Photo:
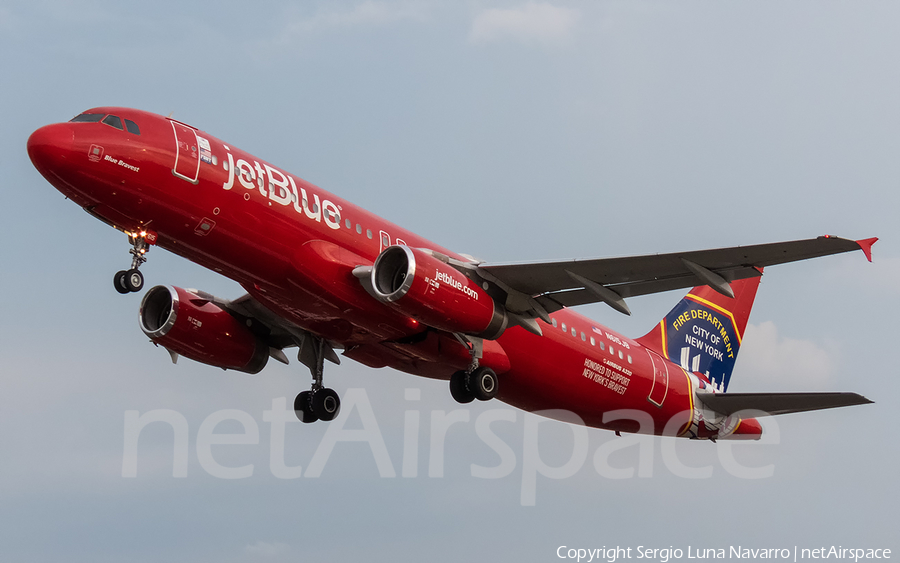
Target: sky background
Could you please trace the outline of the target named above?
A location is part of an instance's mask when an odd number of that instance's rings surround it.
[[[0,558],[4,561],[453,561],[555,561],[557,547],[872,547],[898,549],[899,457],[894,400],[900,393],[896,349],[900,296],[900,228],[897,221],[900,173],[900,3],[884,1],[303,2],[143,2],[0,0],[0,313]],[[615,435],[591,429],[588,461],[566,479],[537,478],[535,506],[521,506],[525,427],[531,416],[497,403],[468,405],[469,420],[448,430],[442,477],[428,477],[431,412],[456,410],[445,384],[352,363],[327,367],[326,383],[337,390],[364,389],[395,471],[400,475],[406,411],[420,413],[418,477],[381,478],[367,443],[339,443],[318,478],[278,479],[270,471],[270,426],[261,413],[309,385],[306,368],[276,364],[254,377],[182,361],[175,367],[137,328],[138,295],[121,296],[112,288],[112,274],[130,263],[126,238],[67,202],[31,167],[24,145],[32,130],[102,104],[135,107],[180,119],[452,249],[496,262],[632,255],[836,235],[857,239],[878,236],[872,265],[859,253],[770,268],[763,279],[730,391],[856,391],[877,404],[776,418],[779,444],[740,445],[737,458],[748,466],[773,465],[773,477],[749,481],[730,474],[717,459],[717,444],[679,441],[675,451],[686,466],[712,466],[710,479],[679,478],[664,462],[662,440],[647,437],[654,453],[651,477],[612,480],[598,474],[590,460]],[[214,446],[215,460],[226,466],[254,465],[251,478],[217,479],[201,467],[195,446],[202,422],[222,408],[247,412],[259,426],[259,444]],[[158,409],[181,412],[190,427],[188,476],[172,477],[173,432],[161,422],[147,427],[140,436],[137,478],[122,477],[125,412]],[[176,284],[235,299],[239,285],[156,248],[143,268],[148,285]],[[582,312],[633,338],[649,330],[682,296],[678,292],[632,299],[630,319],[598,304]],[[493,408],[516,420],[491,426],[516,455],[515,471],[500,480],[473,477],[470,465],[497,466],[499,456],[476,435],[475,419]],[[295,423],[287,427],[287,464],[308,466],[328,427]],[[574,433],[561,423],[540,424],[539,455],[551,466],[567,462]],[[609,458],[615,467],[637,467],[638,449],[630,446]],[[349,413],[346,428],[361,428],[360,413]],[[218,432],[241,432],[235,421],[220,424]],[[421,401],[405,401],[405,389],[419,389]]]

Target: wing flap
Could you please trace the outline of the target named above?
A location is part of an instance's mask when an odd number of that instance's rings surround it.
[[[617,293],[623,298],[635,297],[643,295],[693,287],[700,283],[694,274],[690,274],[666,279],[648,280],[648,281],[606,286]],[[536,298],[550,313],[565,307],[572,307],[597,302],[598,298],[593,292],[587,289],[574,289],[544,294]],[[762,274],[758,269],[751,267],[738,268],[725,273],[724,277],[730,281],[761,276]]]
[[[753,416],[776,415],[873,403],[874,402],[856,393],[838,392],[826,393],[752,393],[698,394],[699,400],[710,409],[726,416],[742,411],[757,411]]]

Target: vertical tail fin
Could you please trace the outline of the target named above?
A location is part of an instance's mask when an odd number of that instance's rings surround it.
[[[735,297],[730,299],[708,286],[694,287],[648,334],[636,340],[641,344],[656,351],[685,370],[704,374],[719,392],[726,392],[761,278],[755,277],[736,281],[730,284]]]

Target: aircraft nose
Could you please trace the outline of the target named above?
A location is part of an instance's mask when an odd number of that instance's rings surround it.
[[[39,171],[46,176],[48,172],[57,169],[69,160],[74,143],[74,129],[67,123],[58,123],[42,127],[33,132],[27,142],[27,151],[32,162]]]

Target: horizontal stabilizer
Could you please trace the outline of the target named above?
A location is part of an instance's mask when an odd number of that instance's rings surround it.
[[[825,393],[749,393],[699,394],[698,396],[705,406],[714,411],[727,416],[745,410],[759,411],[769,415],[776,415],[872,403],[874,402],[856,393],[835,392]],[[761,416],[758,412],[755,416]]]

